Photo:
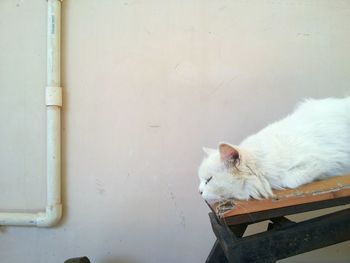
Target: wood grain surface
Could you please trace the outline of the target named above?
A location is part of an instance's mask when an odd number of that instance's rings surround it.
[[[228,218],[234,216],[276,209],[284,207],[288,207],[317,202],[350,196],[350,174],[342,176],[339,176],[307,184],[295,189],[278,190],[274,191],[275,197],[268,199],[243,201],[237,200],[228,200],[215,203],[211,205],[220,217]]]

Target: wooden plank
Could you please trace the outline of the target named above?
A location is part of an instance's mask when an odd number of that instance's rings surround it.
[[[350,196],[350,174],[347,175],[335,177],[307,184],[295,189],[291,189],[274,191],[275,197],[270,199],[241,201],[239,200],[230,200],[213,204],[212,207],[220,217],[227,218],[253,213],[266,211],[288,207],[291,207],[301,205],[305,205],[329,200],[340,199]]]
[[[235,215],[230,217],[225,217],[225,224],[232,226],[233,225],[237,225],[241,224],[246,223],[250,224],[278,217],[296,214],[311,211],[332,207],[350,204],[350,196],[342,197],[343,198],[332,199],[310,203],[284,207],[262,211],[255,212],[244,214]]]

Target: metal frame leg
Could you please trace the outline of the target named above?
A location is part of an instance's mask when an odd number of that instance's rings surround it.
[[[273,222],[265,232],[241,238],[247,225],[228,226],[220,222],[213,213],[209,214],[213,230],[217,238],[217,240],[211,253],[208,258],[207,262],[221,262],[214,258],[222,257],[222,251],[228,262],[241,263],[259,263],[264,262],[268,263],[299,254],[345,241],[350,240],[350,209],[344,209],[344,210],[318,217],[298,223],[293,222],[283,217],[273,218],[269,219]]]

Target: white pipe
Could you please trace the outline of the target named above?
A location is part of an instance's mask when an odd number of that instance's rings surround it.
[[[62,90],[60,80],[60,42],[61,20],[61,0],[48,0],[47,41],[47,80],[46,95],[47,117],[47,203],[45,211],[37,213],[0,213],[0,225],[11,225],[28,226],[49,227],[55,225],[60,219],[62,214],[61,193],[61,123],[60,117],[62,102]]]

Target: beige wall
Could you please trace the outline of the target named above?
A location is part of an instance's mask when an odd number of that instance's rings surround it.
[[[303,97],[341,96],[350,93],[350,1],[194,1],[160,1],[64,0],[63,5],[63,83],[64,87],[63,152],[63,179],[64,217],[59,226],[53,229],[45,229],[14,227],[0,228],[0,263],[28,262],[45,263],[60,263],[69,257],[87,255],[96,263],[177,262],[204,262],[214,240],[207,215],[208,209],[198,194],[196,169],[202,157],[201,146],[214,146],[222,139],[236,144],[243,138],[289,112],[295,103]],[[45,206],[45,110],[44,105],[45,65],[46,0],[0,0],[0,120],[0,210],[13,209],[37,210]],[[284,262],[348,262],[350,243],[343,244],[299,256]]]

